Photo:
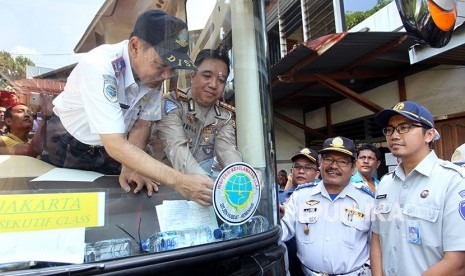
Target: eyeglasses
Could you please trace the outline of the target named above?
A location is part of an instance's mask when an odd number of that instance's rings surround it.
[[[394,132],[395,129],[399,134],[403,134],[409,132],[412,127],[424,127],[424,126],[420,124],[410,123],[403,123],[393,127],[395,126],[388,126],[382,129],[384,135],[387,136],[391,136]]]
[[[302,169],[307,173],[311,171],[311,170],[318,171],[318,169],[311,166],[307,166],[297,165],[297,164],[293,166],[293,170],[294,169],[298,171],[300,171]]]
[[[337,159],[329,157],[323,157],[322,159],[324,164],[326,165],[330,165],[334,163],[332,162],[336,162],[339,167],[347,167],[351,162],[345,159]]]

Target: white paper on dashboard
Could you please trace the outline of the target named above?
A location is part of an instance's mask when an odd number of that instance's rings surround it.
[[[74,169],[58,168],[54,168],[48,172],[30,181],[71,181],[88,182],[92,182],[103,175],[103,174],[91,171],[78,170]]]
[[[160,231],[179,230],[202,227],[209,227],[212,231],[218,228],[215,212],[212,206],[203,206],[193,201],[181,200],[164,200],[162,205],[157,205],[156,208]]]
[[[0,233],[0,243],[2,246],[2,250],[0,250],[0,263],[32,261],[60,262],[67,263],[72,263],[76,264],[83,263],[85,247],[85,228],[69,228],[71,229],[49,230],[26,232]]]

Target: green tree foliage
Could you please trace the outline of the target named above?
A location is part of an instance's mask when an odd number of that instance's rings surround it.
[[[11,81],[20,79],[24,79],[26,76],[26,65],[35,66],[34,62],[28,58],[23,56],[18,56],[14,59],[9,52],[5,51],[0,51],[0,87],[4,87],[7,85],[7,81]]]
[[[345,13],[346,29],[348,30],[355,26],[361,22],[381,9],[391,2],[393,1],[391,0],[378,0],[376,5],[371,9],[366,11],[355,11],[357,12],[348,11]]]

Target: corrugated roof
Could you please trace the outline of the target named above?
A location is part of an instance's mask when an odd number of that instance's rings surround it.
[[[302,107],[306,112],[341,100],[345,98],[329,87],[320,83],[314,74],[323,74],[357,93],[361,93],[396,79],[400,76],[407,76],[431,66],[423,64],[410,65],[408,49],[415,44],[414,40],[408,37],[406,33],[398,32],[365,32],[349,33],[345,32],[328,35],[308,42],[302,43],[298,45],[282,59],[271,67],[273,103],[275,107],[283,106]]]
[[[65,82],[56,81],[47,79],[21,79],[23,80],[18,80],[10,82],[10,85],[13,87],[14,91],[24,94],[29,94],[32,92],[51,94],[58,94],[64,90]]]

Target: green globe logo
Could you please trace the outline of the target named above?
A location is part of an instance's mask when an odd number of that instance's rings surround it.
[[[236,209],[237,211],[243,208],[248,204],[251,199],[253,195],[253,185],[249,177],[245,173],[240,172],[231,176],[231,177],[227,182],[225,187],[224,194],[229,205]]]
[[[247,221],[255,212],[259,203],[261,195],[260,185],[260,181],[253,167],[244,162],[236,162],[223,169],[217,178],[213,191],[213,196],[212,200],[214,209],[217,216],[224,222],[236,225]]]

